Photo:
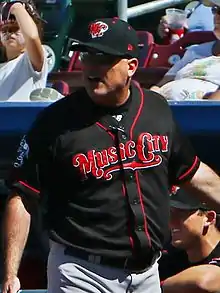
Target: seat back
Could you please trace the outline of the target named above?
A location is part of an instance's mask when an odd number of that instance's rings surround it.
[[[137,32],[139,39],[139,46],[140,50],[139,59],[139,67],[146,67],[147,63],[148,64],[151,51],[152,47],[152,46],[154,43],[154,38],[152,34],[150,32],[146,31],[137,31]]]
[[[70,89],[68,83],[64,81],[60,80],[58,81],[56,81],[52,82],[51,87],[51,88],[55,89],[64,96],[68,96],[66,95],[70,94]]]
[[[216,40],[216,37],[212,31],[201,31],[197,32],[190,32],[188,33],[182,38],[172,44],[168,45],[163,45],[153,44],[149,50],[149,51],[150,56],[146,59],[148,59],[146,66],[151,67],[170,67],[180,60],[189,46],[203,43],[210,42]]]
[[[71,58],[70,59],[69,65],[68,66],[67,71],[70,72],[77,70],[77,71],[82,69],[82,65],[79,56],[80,58],[80,52],[76,51],[74,51]]]

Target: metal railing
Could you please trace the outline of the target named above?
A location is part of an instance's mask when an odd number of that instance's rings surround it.
[[[190,2],[192,0],[157,0],[143,4],[142,4],[128,8],[128,0],[118,0],[117,9],[118,7],[118,17],[123,20],[127,21],[129,19],[127,18],[132,18],[145,14],[150,13],[169,7]]]

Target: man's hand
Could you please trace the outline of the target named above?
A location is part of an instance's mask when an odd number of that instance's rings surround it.
[[[4,2],[0,4],[0,11],[1,21],[0,19],[1,24],[4,24],[8,22],[12,19],[15,20],[14,16],[12,17],[13,14],[12,11],[16,6],[23,6],[22,2],[21,1],[17,1],[15,2]]]
[[[157,29],[158,35],[162,38],[163,38],[167,37],[169,33],[169,29],[168,24],[166,18],[166,16],[163,16],[160,21],[160,23],[158,27],[158,31]]]
[[[158,31],[158,34],[162,39],[168,37],[168,36],[170,32],[169,26],[167,21],[167,17],[166,15],[162,17],[158,26],[157,33]],[[184,28],[186,29],[188,28],[187,21],[187,19],[185,25],[184,23]]]
[[[20,282],[17,276],[12,276],[7,278],[3,281],[2,286],[2,293],[16,293],[20,290],[21,286],[20,287]]]

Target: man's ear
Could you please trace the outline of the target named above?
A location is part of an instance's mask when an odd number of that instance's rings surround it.
[[[133,59],[129,59],[128,62],[128,76],[131,78],[135,73],[138,67],[139,63],[137,58],[131,58]]]
[[[204,227],[208,227],[213,224],[215,224],[216,220],[216,212],[211,210],[212,211],[208,211],[207,210],[205,219]]]

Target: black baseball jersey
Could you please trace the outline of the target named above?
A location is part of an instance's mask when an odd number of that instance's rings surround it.
[[[220,266],[220,241],[217,245],[209,255],[205,258],[198,262],[193,263],[189,262],[186,252],[182,250],[172,247],[174,246],[169,246],[168,250],[164,251],[159,261],[159,266],[160,280],[164,280],[174,275],[179,273],[184,270],[190,267],[195,266],[207,264],[212,264],[218,266]]]
[[[199,166],[199,161],[187,140],[180,133],[172,117],[171,109],[165,100],[156,93],[141,89],[138,84],[132,84],[130,96],[126,104],[116,109],[101,107],[93,103],[87,94],[85,89],[81,89],[74,93],[52,104],[41,113],[26,136],[21,141],[14,167],[8,182],[8,186],[15,189],[24,196],[38,196],[46,206],[46,220],[52,240],[92,253],[107,256],[130,257],[134,251],[145,254],[160,250],[168,233],[169,207],[169,184],[177,185],[184,181],[192,178]]]

